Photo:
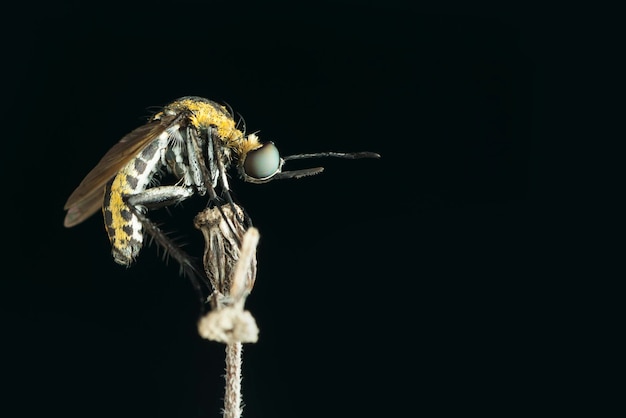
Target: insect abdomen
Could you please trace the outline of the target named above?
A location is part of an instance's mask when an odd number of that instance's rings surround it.
[[[106,187],[103,210],[105,225],[110,241],[114,260],[119,264],[126,266],[130,266],[142,248],[143,240],[143,227],[141,222],[127,202],[128,197],[144,191],[161,165],[161,151],[167,144],[167,139],[164,135],[150,144],[121,170]]]

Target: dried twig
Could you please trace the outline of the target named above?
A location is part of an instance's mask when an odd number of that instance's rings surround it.
[[[225,388],[223,418],[240,418],[242,409],[241,386],[242,342],[256,342],[258,338],[258,327],[250,312],[244,310],[245,299],[251,291],[256,278],[256,249],[259,238],[258,230],[251,228],[247,229],[239,220],[244,218],[243,212],[236,204],[234,212],[229,205],[220,207],[208,208],[195,217],[195,226],[202,231],[206,242],[203,261],[206,273],[214,289],[210,299],[212,310],[200,320],[198,327],[200,335],[205,338],[226,344],[226,361]]]

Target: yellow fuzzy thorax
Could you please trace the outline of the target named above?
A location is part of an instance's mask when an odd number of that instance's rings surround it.
[[[185,98],[176,101],[168,105],[168,109],[176,111],[187,111],[191,112],[190,119],[191,124],[200,129],[215,126],[219,137],[226,148],[233,149],[238,156],[246,155],[249,152],[258,148],[262,145],[258,140],[257,136],[253,134],[245,136],[243,132],[236,128],[236,123],[227,108],[216,103],[207,101],[207,102],[191,98]]]

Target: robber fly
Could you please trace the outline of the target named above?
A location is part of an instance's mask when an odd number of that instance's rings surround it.
[[[323,166],[293,171],[281,171],[286,160],[321,157],[358,158],[379,158],[378,154],[369,152],[347,153],[329,152],[293,155],[281,158],[275,145],[271,142],[261,143],[255,133],[246,135],[245,130],[240,130],[231,112],[226,107],[207,99],[189,96],[174,101],[150,118],[146,124],[137,128],[125,136],[105,154],[95,168],[91,170],[68,199],[64,207],[67,211],[64,222],[65,227],[72,227],[82,222],[101,208],[112,249],[112,256],[119,265],[131,266],[142,247],[146,232],[184,267],[192,267],[191,259],[175,245],[147,215],[148,210],[176,204],[196,195],[207,196],[212,203],[225,202],[233,205],[226,171],[234,164],[242,180],[252,183],[265,183],[273,180],[314,175],[323,171]],[[173,185],[161,185],[158,181],[166,172],[176,179]]]

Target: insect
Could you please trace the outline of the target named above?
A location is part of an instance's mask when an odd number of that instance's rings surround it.
[[[101,209],[115,262],[128,267],[134,262],[142,247],[146,232],[185,268],[193,268],[192,260],[147,216],[148,210],[169,206],[183,201],[195,195],[208,197],[210,204],[229,204],[234,207],[230,192],[227,171],[234,165],[241,179],[251,183],[265,183],[276,179],[297,178],[318,174],[323,171],[323,166],[292,171],[282,171],[283,165],[289,160],[322,157],[355,158],[379,158],[378,154],[370,152],[345,153],[329,152],[293,155],[282,158],[273,142],[262,143],[256,134],[246,134],[245,129],[240,130],[230,110],[222,105],[202,97],[188,96],[174,101],[152,116],[145,125],[139,127],[127,134],[105,154],[69,197],[64,207],[67,213],[63,224],[68,228],[79,224]],[[159,184],[166,173],[175,179],[171,184]]]

